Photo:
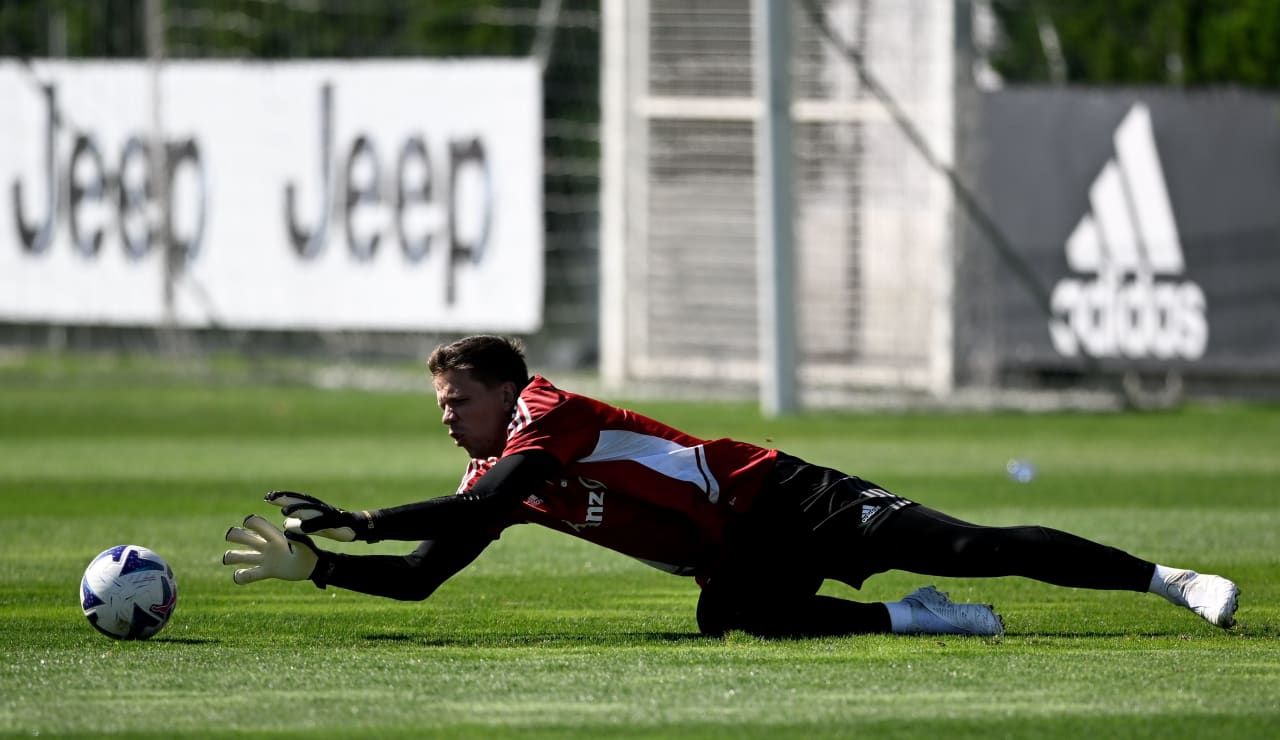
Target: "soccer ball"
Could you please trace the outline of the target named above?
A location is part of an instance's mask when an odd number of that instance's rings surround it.
[[[80,587],[81,606],[90,624],[100,632],[114,639],[146,639],[158,633],[169,621],[177,600],[177,587],[172,569],[159,555],[147,548],[133,545],[120,545],[105,551],[96,557],[85,570]]]

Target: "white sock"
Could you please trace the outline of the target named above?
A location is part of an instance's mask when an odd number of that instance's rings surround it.
[[[1183,569],[1173,568],[1157,564],[1154,571],[1149,587],[1149,592],[1159,595],[1176,605],[1188,606],[1179,589],[1170,589],[1167,584],[1171,580],[1181,574],[1187,572]]]

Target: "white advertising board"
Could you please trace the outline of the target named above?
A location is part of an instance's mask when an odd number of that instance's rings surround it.
[[[171,62],[154,72],[145,62],[0,62],[0,321],[152,325],[171,319],[188,327],[532,332],[542,325],[543,270],[541,83],[536,63],[526,60],[418,61]],[[166,226],[178,248],[172,280],[167,282],[161,235]],[[157,130],[166,143],[167,177],[162,179],[150,144]],[[170,191],[168,214],[159,207],[161,183]]]

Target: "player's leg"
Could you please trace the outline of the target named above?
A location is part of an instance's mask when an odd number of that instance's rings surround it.
[[[1040,526],[989,527],[968,523],[924,506],[913,506],[894,513],[866,536],[867,549],[875,554],[876,563],[884,569],[898,569],[930,575],[960,577],[1020,576],[1067,587],[1156,593],[1177,605],[1186,607],[1221,628],[1232,626],[1239,590],[1228,579],[1158,565],[1117,549],[1062,531]]]
[[[889,568],[937,576],[964,577],[1022,576],[1065,587],[1141,591],[1148,589],[1156,565],[1124,552],[1062,531],[1039,526],[990,527],[972,524],[923,506],[912,506],[895,513],[867,535],[868,549],[875,553],[877,563]]]
[[[864,603],[785,588],[779,589],[761,588],[758,582],[751,584],[714,578],[704,585],[697,609],[698,626],[703,634],[718,636],[734,629],[766,637],[806,637],[880,633],[998,635],[1003,633],[1003,622],[990,605],[954,603],[943,593],[930,586],[918,589],[897,602]]]
[[[773,493],[766,501],[780,519],[792,515],[808,533],[807,540],[824,575],[858,587],[869,574],[896,569],[931,575],[962,577],[1023,576],[1063,586],[1099,589],[1119,589],[1155,593],[1223,628],[1233,624],[1239,589],[1225,578],[1161,566],[1110,547],[1062,531],[1039,526],[987,527],[965,522],[898,497],[865,480],[779,454]]]
[[[718,636],[733,630],[740,630],[757,636],[778,637],[823,636],[849,634],[886,633],[891,631],[890,615],[883,604],[857,602],[816,595],[822,580],[809,577],[776,578],[773,574],[749,573],[748,569],[725,567],[703,584],[697,607],[697,623],[702,634]]]
[[[809,636],[877,633],[1000,634],[1003,626],[989,605],[956,604],[932,588],[921,589],[895,603],[864,603],[816,594],[824,579],[821,573],[826,563],[817,556],[812,538],[798,509],[784,497],[765,502],[749,514],[734,521],[726,536],[728,546],[726,559],[704,582],[697,612],[699,628],[704,634],[719,635],[734,629],[762,636]]]

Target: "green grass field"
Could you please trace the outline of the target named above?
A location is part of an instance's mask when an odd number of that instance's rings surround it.
[[[882,636],[778,641],[700,638],[694,620],[696,585],[567,537],[529,527],[515,529],[427,602],[405,604],[291,582],[235,586],[220,561],[224,531],[250,513],[277,515],[260,497],[277,486],[307,491],[348,507],[371,508],[452,492],[465,460],[442,433],[425,378],[422,394],[373,393],[194,382],[125,374],[51,373],[31,368],[0,375],[0,734],[161,736],[720,737],[1279,737],[1280,721],[1280,409],[1225,405],[1149,414],[825,414],[778,422],[762,421],[751,406],[638,403],[635,407],[703,436],[732,435],[834,465],[964,518],[992,524],[1041,523],[1098,539],[1154,560],[1228,574],[1243,587],[1240,627],[1225,633],[1151,595],[1061,589],[1019,579],[936,579],[895,572],[875,577],[861,593],[830,584],[827,592],[883,601],[931,581],[959,599],[994,602],[1009,631],[1002,639]],[[100,551],[122,542],[146,545],[166,557],[177,573],[181,597],[171,625],[147,643],[113,642],[94,632],[80,614],[77,589],[82,568]],[[1003,467],[1011,456],[1034,460],[1040,473],[1029,485],[1010,482]],[[363,551],[400,552],[409,545],[382,542]]]

